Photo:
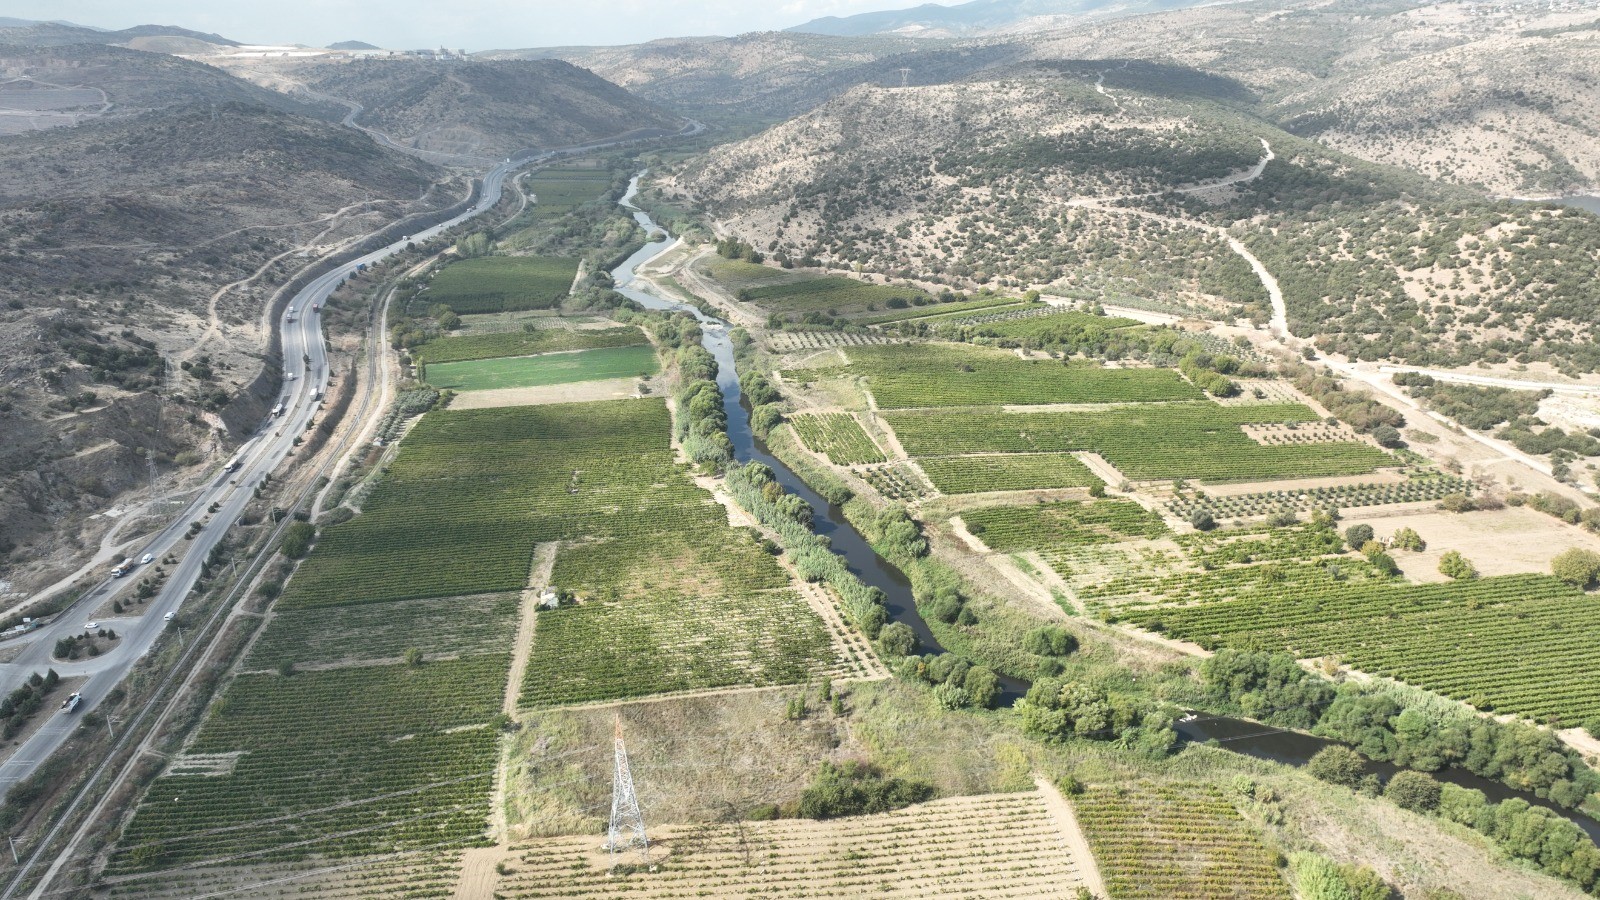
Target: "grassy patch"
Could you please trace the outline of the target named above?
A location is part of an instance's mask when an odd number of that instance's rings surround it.
[[[1076,487],[1089,487],[1105,483],[1073,456],[1063,453],[1008,454],[920,458],[918,463],[937,489],[946,494],[957,494]]]
[[[414,351],[417,360],[426,365],[472,360],[534,355],[547,352],[631,346],[646,343],[640,329],[629,327],[577,330],[558,327],[441,337],[433,340]]]
[[[789,421],[797,436],[808,448],[824,454],[836,465],[872,464],[885,461],[885,455],[871,440],[855,417],[847,413],[819,413],[792,416]]]
[[[427,381],[436,388],[466,391],[538,386],[655,374],[659,369],[654,347],[647,345],[619,347],[521,357],[473,360],[429,365],[426,373]]]

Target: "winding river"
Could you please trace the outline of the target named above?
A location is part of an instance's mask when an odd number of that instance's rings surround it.
[[[771,468],[782,487],[804,499],[813,509],[813,531],[829,539],[832,549],[844,558],[850,570],[865,583],[885,592],[890,620],[908,625],[918,637],[921,653],[945,652],[916,608],[909,581],[900,570],[876,553],[861,533],[846,518],[842,510],[821,497],[769,450],[753,433],[743,400],[728,323],[692,306],[664,299],[632,285],[638,268],[672,247],[669,234],[633,203],[640,177],[635,175],[620,202],[649,236],[660,238],[647,244],[610,272],[617,292],[647,309],[687,313],[702,324],[702,344],[718,362],[718,377],[736,461],[759,462]],[[1182,741],[1197,743],[1215,741],[1219,746],[1254,757],[1301,768],[1320,750],[1336,742],[1239,719],[1201,713],[1175,725]],[[1438,780],[1482,791],[1493,803],[1517,797],[1565,815],[1600,843],[1600,823],[1461,768],[1448,768],[1431,774]],[[1011,706],[1027,692],[1028,682],[1002,677],[1001,705]],[[1382,761],[1368,761],[1367,768],[1386,780],[1401,769]]]

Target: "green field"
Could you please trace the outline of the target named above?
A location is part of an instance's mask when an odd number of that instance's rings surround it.
[[[805,446],[828,457],[836,465],[872,464],[886,461],[885,455],[873,442],[853,415],[846,413],[815,413],[791,416],[789,423]]]
[[[1247,481],[1279,478],[1366,474],[1380,467],[1397,464],[1392,456],[1362,442],[1266,446],[1253,441],[1239,426],[1252,423],[1311,422],[1319,417],[1301,404],[1265,404],[1230,406],[1204,402],[1129,405],[1098,411],[1048,412],[1006,412],[1000,409],[906,410],[884,414],[908,454],[918,457],[976,453],[1029,453],[1089,450],[1101,454],[1128,478],[1139,480],[1192,479],[1204,481]]]
[[[428,365],[425,379],[434,387],[459,391],[469,391],[550,385],[655,374],[660,369],[655,350],[651,345],[618,347],[521,357],[475,360]]]
[[[1103,486],[1104,482],[1070,454],[1047,453],[1043,454],[1006,454],[919,458],[918,462],[936,489],[947,494],[958,494],[1057,488]]]
[[[608,170],[575,165],[549,167],[539,172],[525,182],[529,191],[536,195],[535,217],[542,220],[559,217],[585,203],[599,199],[611,187],[612,177]]]
[[[1116,542],[1139,538],[1154,539],[1168,535],[1168,529],[1159,516],[1130,501],[1102,500],[1090,502],[1073,502],[991,507],[962,512],[962,517],[970,532],[979,537],[994,550],[1008,552],[1032,550],[1047,554],[1071,547]]]
[[[483,359],[524,356],[549,352],[639,345],[647,342],[638,328],[632,326],[601,329],[572,329],[553,326],[526,330],[447,336],[433,339],[412,352],[417,361],[425,365]]]
[[[444,304],[459,314],[483,313],[554,308],[566,297],[577,273],[579,260],[575,258],[490,256],[454,262],[443,269],[432,279],[429,287],[415,303],[425,305]]]
[[[1068,404],[1200,400],[1203,394],[1172,369],[1115,369],[1077,362],[1069,365],[1057,360],[1023,360],[1013,353],[1001,350],[950,344],[920,344],[852,347],[845,351],[850,363],[835,373],[864,376],[880,408],[892,409],[1013,404]],[[808,377],[823,374],[829,370],[807,370]]]
[[[941,320],[947,317],[963,318],[986,313],[996,313],[1003,310],[1030,309],[1043,305],[1030,303],[1013,298],[991,297],[972,300],[914,306],[895,310],[854,320],[854,324],[870,325],[904,321]]]

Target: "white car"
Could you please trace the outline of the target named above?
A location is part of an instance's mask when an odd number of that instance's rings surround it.
[[[98,628],[98,623],[93,621],[85,623],[85,631],[92,631]]]
[[[297,375],[292,372],[285,372],[285,379],[291,381],[296,379]]]
[[[142,565],[148,565],[154,561],[154,557],[152,553],[147,553],[142,556],[140,563]]]
[[[175,612],[169,610],[164,616],[164,621],[170,621],[175,617]]]

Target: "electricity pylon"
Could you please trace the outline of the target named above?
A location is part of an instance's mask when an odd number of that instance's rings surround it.
[[[902,78],[902,88],[908,87],[908,80],[911,69],[907,68],[900,68],[899,72]]]
[[[642,864],[648,866],[650,862],[647,833],[634,787],[618,713],[616,718],[614,743],[615,753],[613,799],[606,848],[610,853],[611,870],[615,870],[620,858],[637,849]]]

